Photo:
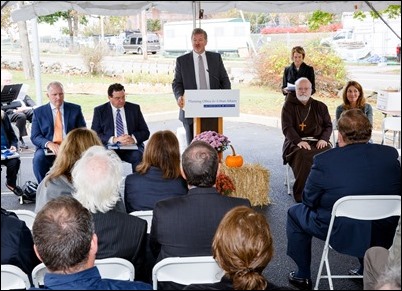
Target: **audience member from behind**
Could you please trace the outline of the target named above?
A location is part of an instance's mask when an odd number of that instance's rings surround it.
[[[7,109],[6,112],[9,117],[11,122],[15,122],[16,127],[19,129],[20,136],[19,137],[20,147],[26,149],[28,148],[22,137],[27,135],[27,131],[26,126],[27,120],[32,124],[33,110],[36,105],[35,101],[28,95],[23,96],[21,100],[19,95],[17,100],[18,100],[21,106],[14,108]],[[1,70],[1,86],[13,84],[11,71],[6,70]]]
[[[312,86],[312,94],[316,93],[315,84],[315,75],[313,67],[306,64],[304,60],[306,54],[304,48],[300,46],[294,46],[291,51],[291,57],[292,63],[290,66],[286,67],[284,71],[283,78],[282,91],[284,95],[288,95],[289,93],[294,95],[294,91],[288,90],[288,84],[294,85],[297,80],[302,77],[306,78],[311,82]]]
[[[344,88],[342,96],[343,100],[343,104],[339,105],[336,109],[336,120],[338,121],[342,112],[351,109],[355,108],[360,109],[365,113],[369,120],[372,126],[373,124],[373,110],[371,105],[367,103],[365,98],[363,89],[361,85],[356,81],[349,81]]]
[[[393,243],[389,250],[383,247],[372,247],[367,250],[364,257],[364,267],[363,278],[364,290],[369,290],[378,289],[376,288],[387,284],[396,285],[399,277],[399,289],[400,291],[401,275],[400,271],[401,263],[401,219],[399,218],[398,226],[394,238]],[[395,272],[399,265],[399,272],[395,273]]]
[[[18,151],[18,139],[11,125],[9,118],[5,112],[1,109],[1,144],[2,156],[3,154],[3,150],[5,151],[4,155],[8,154],[13,155]],[[18,196],[22,196],[23,192],[21,188],[17,184],[17,177],[20,167],[21,161],[19,157],[13,158],[1,159],[1,165],[6,165],[6,187],[16,195]]]
[[[272,238],[269,225],[266,220],[265,216],[248,207],[242,206],[238,206],[227,212],[218,227],[212,242],[212,248],[213,256],[225,273],[220,282],[209,284],[192,284],[184,288],[184,290],[286,290],[269,283],[262,273],[271,260],[274,252]]]
[[[33,227],[33,231],[34,249],[39,259],[44,263],[48,270],[44,278],[44,289],[71,290],[83,290],[87,289],[100,290],[152,290],[152,286],[141,282],[106,279],[102,279],[98,270],[94,264],[98,247],[98,239],[95,231],[94,224],[91,213],[79,202],[71,196],[61,196],[48,202],[37,215]],[[37,288],[31,288],[33,291]]]
[[[126,94],[124,86],[118,83],[108,86],[108,96],[109,102],[100,105],[95,108],[91,128],[96,131],[102,142],[105,146],[109,144],[117,144],[120,146],[137,146],[139,149],[116,149],[115,151],[121,160],[131,164],[133,174],[137,165],[141,162],[144,149],[144,142],[149,138],[150,134],[147,123],[144,118],[139,105],[134,103],[126,102]]]
[[[37,212],[51,199],[64,195],[71,195],[74,190],[71,172],[75,163],[88,148],[94,145],[102,145],[102,144],[96,133],[92,130],[83,127],[83,128],[74,129],[67,134],[65,141],[61,144],[59,154],[58,154],[52,167],[45,178],[39,185],[37,190],[35,212]]]
[[[26,225],[24,221],[20,220],[15,213],[1,208],[1,264],[10,264],[18,267],[30,277],[35,266],[40,263],[36,256],[34,251],[32,235],[30,230]]]
[[[372,127],[366,115],[359,109],[352,109],[342,113],[338,123],[338,136],[339,146],[314,157],[313,164],[304,189],[302,203],[293,206],[288,210],[287,223],[287,253],[296,263],[298,270],[289,274],[290,283],[301,289],[311,289],[311,248],[312,236],[325,241],[327,234],[333,206],[336,201],[347,195],[401,195],[401,170],[396,149],[390,146],[368,143],[371,137]],[[359,221],[342,218],[336,218],[333,230],[334,235],[331,240],[331,246],[338,252],[359,258],[360,264],[366,250],[371,246],[382,246],[387,248],[391,245],[397,223],[397,217],[392,217],[384,220],[374,221]],[[362,268],[350,270],[350,274],[362,274]]]
[[[230,209],[240,205],[251,207],[249,200],[241,198],[230,197],[219,194],[214,185],[215,185],[219,164],[217,151],[207,143],[202,141],[194,141],[187,147],[182,156],[182,173],[187,182],[189,189],[188,194],[182,196],[170,198],[157,202],[153,212],[153,217],[150,236],[150,247],[158,261],[168,257],[178,257],[212,255],[211,250],[213,237],[220,222],[223,217]]]
[[[332,131],[332,125],[331,118],[328,111],[328,107],[322,102],[311,98],[311,94],[312,90],[311,83],[308,79],[303,77],[296,81],[296,96],[290,94],[285,102],[281,114],[282,130],[285,137],[282,156],[284,164],[289,164],[293,171],[295,177],[295,181],[293,187],[293,195],[296,202],[301,202],[303,189],[312,164],[313,158],[316,154],[323,152],[331,148],[329,141]]]
[[[125,180],[125,192],[124,196],[126,209],[128,213],[133,211],[144,210],[153,210],[154,206],[157,201],[171,197],[183,195],[187,194],[187,182],[182,178],[180,170],[180,152],[178,139],[172,131],[165,130],[155,132],[147,143],[144,153],[142,162],[136,168],[136,172],[127,176]]]
[[[146,221],[134,216],[127,214],[124,209],[120,209],[117,203],[122,203],[119,191],[122,180],[122,163],[120,159],[114,151],[108,150],[101,146],[93,146],[88,149],[76,163],[72,171],[72,178],[75,191],[72,195],[85,206],[93,215],[95,225],[95,229],[98,239],[98,250],[96,258],[120,257],[129,260],[134,264],[136,272],[136,278],[142,281],[143,264],[145,254],[147,225]]]
[[[32,122],[31,135],[31,141],[36,147],[33,159],[33,170],[38,183],[42,181],[53,164],[55,159],[55,155],[57,156],[62,141],[70,131],[75,128],[86,127],[86,123],[80,106],[75,104],[64,101],[64,90],[63,86],[60,82],[54,81],[47,86],[47,95],[49,99],[49,103],[34,109],[34,114]],[[44,149],[49,149],[54,155],[46,155]]]

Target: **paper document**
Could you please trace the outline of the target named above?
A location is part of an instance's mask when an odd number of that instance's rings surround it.
[[[17,152],[13,152],[8,149],[2,149],[1,152],[1,160],[4,160],[16,158],[20,157],[19,153]]]
[[[288,82],[287,85],[286,89],[289,91],[295,91],[295,85]]]

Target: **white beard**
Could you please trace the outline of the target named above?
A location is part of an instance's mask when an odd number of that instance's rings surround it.
[[[301,96],[297,96],[297,99],[302,102],[307,102],[309,100],[310,96],[304,95],[299,95]]]

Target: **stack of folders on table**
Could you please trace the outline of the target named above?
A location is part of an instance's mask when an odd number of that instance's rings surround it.
[[[118,150],[138,150],[138,146],[135,144],[123,145],[119,143],[114,143],[116,144],[109,144],[107,145],[107,149]]]

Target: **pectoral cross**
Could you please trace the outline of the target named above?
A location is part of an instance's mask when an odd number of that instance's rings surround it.
[[[304,131],[304,129],[306,126],[306,125],[303,121],[300,125],[299,123],[299,127],[301,128],[301,131]]]

